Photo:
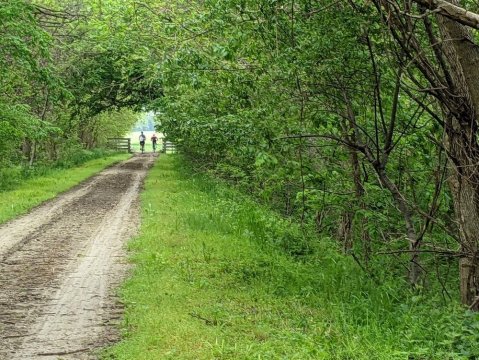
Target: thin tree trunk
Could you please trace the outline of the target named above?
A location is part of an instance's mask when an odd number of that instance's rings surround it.
[[[344,253],[348,253],[352,249],[353,243],[353,219],[354,213],[350,210],[345,210],[341,215],[341,216],[338,228],[338,237],[342,245]]]
[[[365,205],[363,200],[364,190],[361,177],[361,172],[358,154],[358,150],[353,148],[349,147],[349,158],[353,183],[353,189],[355,196],[356,202],[363,210]],[[339,228],[338,234],[344,245],[343,246],[345,253],[353,248],[354,229],[354,216],[355,214],[353,210],[346,210],[342,216]],[[343,88],[342,92],[343,98],[346,105],[344,117],[348,120],[343,125],[343,136],[348,139],[350,143],[357,144],[357,136],[356,119],[353,107],[350,98],[347,93]],[[370,240],[369,236],[366,231],[365,223],[366,219],[362,218],[360,229],[365,261],[368,263],[371,251]]]
[[[32,167],[35,159],[36,154],[36,150],[37,144],[35,140],[34,139],[31,145],[30,150],[29,166]]]
[[[414,224],[411,211],[406,201],[394,183],[388,177],[384,169],[376,169],[379,179],[382,185],[389,190],[392,195],[405,222],[406,228],[406,236],[409,242],[409,249],[411,254],[409,272],[409,281],[414,287],[418,284],[422,272],[419,260],[419,254],[420,244]]]
[[[353,182],[353,189],[355,196],[356,206],[352,206],[350,209],[346,210],[342,213],[340,223],[338,229],[338,236],[343,245],[343,249],[346,253],[352,249],[354,240],[354,226],[355,208],[358,206],[363,209],[364,207],[364,203],[362,198],[364,194],[364,190],[361,177],[360,167],[357,150],[355,149],[349,148],[349,157]],[[364,220],[363,218],[360,225],[361,237],[364,252],[364,257],[368,262],[370,254],[370,240],[368,235],[365,231]]]
[[[358,151],[354,149],[350,149],[350,158],[352,169],[355,197],[358,205],[361,210],[366,210],[366,205],[364,201],[364,189],[363,180],[361,176],[361,169],[358,155]],[[371,239],[367,230],[367,217],[361,216],[359,227],[360,232],[361,236],[361,242],[363,250],[363,256],[366,266],[368,266],[371,255]]]

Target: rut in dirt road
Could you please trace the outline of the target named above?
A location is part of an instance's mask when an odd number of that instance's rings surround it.
[[[108,169],[59,197],[35,209],[29,214],[8,223],[0,227],[0,359],[96,359],[94,352],[118,338],[114,325],[122,313],[114,295],[114,291],[124,277],[127,268],[124,250],[125,243],[136,231],[139,221],[138,195],[144,177],[156,158],[151,154],[143,154]]]

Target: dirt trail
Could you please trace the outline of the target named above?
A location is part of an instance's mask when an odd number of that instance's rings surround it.
[[[56,199],[38,207],[29,214],[8,223],[0,227],[0,360],[41,359],[95,359],[97,350],[118,338],[114,325],[119,320],[122,310],[114,295],[114,290],[124,277],[127,267],[124,250],[125,241],[135,233],[139,222],[138,193],[147,171],[156,158],[151,154],[137,155],[129,160],[106,170]]]

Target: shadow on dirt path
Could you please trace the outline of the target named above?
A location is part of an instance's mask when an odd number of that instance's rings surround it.
[[[127,268],[124,247],[125,243],[137,230],[139,222],[138,195],[145,176],[156,158],[153,154],[141,154],[106,170],[66,193],[36,208],[28,214],[1,226],[0,235],[0,359],[95,359],[95,351],[119,339],[115,325],[121,317],[122,309],[114,295],[115,289],[124,278]]]

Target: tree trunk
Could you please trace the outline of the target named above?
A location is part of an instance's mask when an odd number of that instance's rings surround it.
[[[32,142],[31,149],[29,156],[29,166],[32,167],[35,160],[36,154],[36,150],[37,144],[35,140]]]
[[[342,213],[338,229],[338,236],[343,248],[344,253],[348,253],[352,249],[353,243],[353,219],[354,213],[350,210],[346,210]]]
[[[475,44],[474,39],[466,27],[446,17],[438,15],[438,23],[443,39],[443,49],[449,64],[455,87],[454,91],[461,97],[455,113],[449,110],[446,114],[445,145],[450,157],[450,167],[451,171],[449,183],[453,197],[455,214],[459,230],[462,256],[459,262],[460,270],[460,285],[461,301],[475,310],[479,308],[477,299],[479,295],[479,260],[478,256],[479,242],[479,173],[478,169],[479,155],[477,115],[479,114],[479,47]]]
[[[338,230],[338,236],[342,243],[344,251],[347,252],[352,249],[354,240],[354,225],[355,209],[358,207],[365,209],[363,198],[364,192],[361,176],[359,159],[357,150],[349,147],[349,157],[353,182],[353,189],[355,196],[355,203],[352,207],[352,209],[345,210],[342,215]],[[369,261],[371,249],[369,234],[367,233],[365,223],[366,219],[362,218],[360,224],[360,229],[362,245],[364,253],[364,258],[366,263]]]
[[[478,254],[479,218],[479,196],[478,185],[470,182],[469,179],[460,173],[457,166],[450,160],[450,166],[452,174],[449,180],[449,185],[453,196],[455,216],[457,221],[461,243],[461,257],[459,262],[460,272],[460,291],[462,304],[472,305],[479,295],[479,263]],[[479,310],[476,303],[475,310]],[[451,145],[452,149],[453,152],[455,148]]]
[[[409,281],[414,287],[418,284],[422,273],[420,263],[419,254],[420,244],[414,224],[411,211],[406,201],[394,183],[388,177],[384,169],[377,168],[376,171],[382,185],[389,190],[396,203],[401,214],[405,222],[406,228],[406,236],[409,242],[409,250],[411,255],[410,259],[409,274]]]
[[[351,147],[348,147],[350,165],[353,182],[353,190],[355,195],[356,205],[362,209],[366,208],[363,200],[364,190],[361,174],[360,164],[358,154],[358,150]],[[356,118],[351,100],[346,90],[342,88],[342,93],[345,104],[346,104],[344,118],[348,120],[342,123],[343,135],[351,144],[356,144],[358,139],[356,124]],[[342,216],[338,234],[344,245],[345,252],[351,250],[353,245],[354,229],[354,210],[346,210]],[[366,230],[366,219],[362,217],[360,225],[361,238],[365,262],[368,263],[370,258],[371,248],[369,235]]]

